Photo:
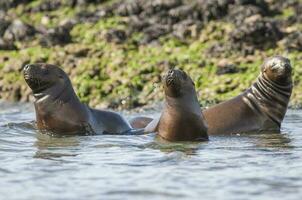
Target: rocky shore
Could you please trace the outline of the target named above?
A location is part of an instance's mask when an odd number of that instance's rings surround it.
[[[186,70],[194,79],[201,104],[204,105],[218,102],[235,96],[245,89],[256,79],[263,59],[272,55],[278,54],[290,57],[294,70],[294,88],[291,106],[300,107],[302,100],[302,59],[302,0],[279,1],[267,0],[149,0],[8,0],[0,2],[0,100],[27,101],[31,100],[30,90],[26,86],[21,73],[22,67],[26,64],[34,62],[47,62],[62,66],[69,75],[77,93],[82,101],[93,106],[116,109],[131,109],[157,102],[163,98],[160,81],[162,73],[171,68],[177,67]]]

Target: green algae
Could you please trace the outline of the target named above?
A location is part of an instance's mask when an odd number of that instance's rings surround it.
[[[292,100],[293,104],[300,104],[302,87],[301,80],[302,75],[301,56],[299,52],[287,52],[280,46],[274,49],[269,49],[265,51],[258,51],[249,59],[239,55],[235,52],[230,52],[222,57],[235,65],[239,72],[232,74],[216,75],[218,65],[222,58],[210,55],[206,50],[216,42],[223,43],[228,41],[227,33],[232,30],[233,25],[222,21],[212,21],[204,27],[200,35],[185,42],[172,37],[161,37],[159,44],[151,45],[134,45],[144,36],[140,33],[134,33],[124,42],[120,44],[110,43],[105,40],[105,34],[112,29],[126,30],[125,18],[113,16],[101,19],[96,23],[80,23],[73,27],[71,34],[73,39],[72,43],[65,46],[56,46],[49,48],[45,48],[35,45],[19,51],[0,51],[0,69],[4,70],[8,65],[15,65],[17,69],[22,64],[32,62],[46,62],[59,65],[68,73],[74,86],[76,92],[82,101],[93,106],[99,106],[128,109],[162,100],[164,96],[161,87],[161,77],[168,69],[177,67],[187,71],[194,81],[200,102],[203,105],[210,103],[219,102],[236,96],[250,86],[256,79],[260,71],[260,67],[264,58],[278,54],[287,56],[291,59],[294,70],[293,76],[295,87]],[[61,19],[73,17],[77,11],[68,7],[64,7],[57,10],[48,12],[52,17],[47,26],[52,27],[58,24]],[[16,13],[25,21],[31,24],[40,24],[45,13],[22,14],[22,5],[10,11]],[[20,71],[5,73],[0,72],[0,78],[9,84],[23,85],[25,84]],[[284,10],[281,16],[285,18],[292,15],[293,10]],[[36,1],[26,7],[33,7],[42,2]],[[82,56],[80,51],[85,52]],[[95,9],[91,7],[87,9]]]

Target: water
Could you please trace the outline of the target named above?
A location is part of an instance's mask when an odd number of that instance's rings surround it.
[[[282,128],[282,134],[272,133],[235,136],[223,136],[211,137],[209,142],[199,143],[169,143],[161,141],[155,139],[154,135],[124,136],[101,135],[97,136],[80,136],[60,138],[42,134],[34,129],[31,122],[34,118],[34,110],[30,104],[14,104],[0,103],[0,199],[225,199],[295,199],[300,200],[302,196],[302,110],[289,110]]]

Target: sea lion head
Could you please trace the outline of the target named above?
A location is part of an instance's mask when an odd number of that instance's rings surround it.
[[[270,80],[278,84],[283,85],[289,85],[287,84],[291,83],[291,75],[292,69],[291,65],[290,60],[284,57],[280,56],[275,56],[268,58],[264,63],[261,68],[261,71],[264,76]]]
[[[47,90],[55,86],[57,90],[60,90],[60,88],[65,88],[63,87],[67,84],[65,83],[70,81],[68,77],[63,70],[58,67],[59,66],[43,63],[37,63],[35,64],[29,64],[25,66],[24,65],[23,72],[24,78],[29,87],[31,88],[34,94],[42,93]]]
[[[195,85],[191,78],[183,71],[179,69],[170,69],[163,77],[163,82],[164,90],[166,95],[172,97],[179,97],[184,95],[185,93],[195,91]]]

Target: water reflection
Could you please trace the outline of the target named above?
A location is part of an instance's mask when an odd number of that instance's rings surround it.
[[[76,150],[75,146],[76,148],[80,145],[79,137],[71,136],[73,137],[63,137],[50,135],[36,131],[36,140],[34,144],[35,147],[37,147],[37,150],[34,156],[34,158],[48,159],[52,159],[57,158],[68,156],[75,156],[78,154],[64,153],[64,151],[68,150],[68,152],[72,151],[73,149]]]
[[[255,147],[265,149],[279,149],[277,150],[285,149],[289,149],[294,148],[294,147],[291,142],[291,140],[288,133],[284,132],[276,131],[259,131],[261,132],[250,133],[246,133],[240,134],[240,137],[245,137],[252,141],[254,143]]]
[[[284,149],[291,149],[295,147],[291,144],[291,140],[289,137],[288,133],[273,132],[269,132],[265,131],[267,132],[260,132],[256,135],[251,135],[250,137],[255,139],[256,147],[264,148],[268,148],[279,149],[279,150]]]
[[[207,145],[208,141],[204,142],[170,142],[158,136],[155,136],[154,138],[154,142],[148,144],[146,147],[159,150],[164,153],[181,152],[187,155],[196,155],[203,145]]]

